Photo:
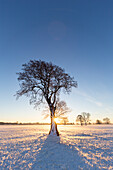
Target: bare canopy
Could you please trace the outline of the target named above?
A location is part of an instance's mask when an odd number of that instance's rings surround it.
[[[59,119],[59,121],[63,122],[63,120],[69,119],[66,117],[65,116],[71,112],[71,110],[67,105],[65,101],[58,101],[56,105],[55,116],[55,117]],[[44,118],[42,119],[45,119],[49,117],[49,111],[48,113],[49,108],[47,107],[43,110],[43,114]]]
[[[30,60],[27,64],[23,64],[22,67],[22,71],[18,73],[18,78],[19,82],[21,82],[20,86],[20,90],[16,92],[17,98],[23,95],[30,97],[30,103],[32,103],[36,106],[40,104],[45,101],[46,101],[48,105],[50,110],[51,120],[51,127],[50,134],[55,134],[59,135],[57,128],[57,126],[54,121],[56,106],[57,102],[59,98],[59,93],[61,89],[65,89],[63,90],[68,93],[71,92],[72,87],[77,87],[77,83],[78,82],[74,81],[74,78],[69,76],[61,67],[54,65],[50,62],[47,62],[39,60]]]

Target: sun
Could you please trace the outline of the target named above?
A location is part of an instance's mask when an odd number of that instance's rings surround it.
[[[60,123],[59,119],[58,118],[54,118],[54,120],[56,123]]]

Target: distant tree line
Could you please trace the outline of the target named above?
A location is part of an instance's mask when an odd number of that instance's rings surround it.
[[[83,112],[77,116],[76,121],[78,125],[79,122],[82,126],[83,125],[91,124],[90,120],[91,122],[90,118],[91,114],[89,113]],[[103,123],[102,121],[98,119],[96,120],[96,124],[110,124],[110,119],[108,117],[104,117],[106,118],[103,118]]]
[[[33,123],[29,123],[31,122],[27,123],[20,123],[22,122],[18,123],[18,121],[16,122],[0,122],[0,125],[36,125],[41,124],[39,122]]]
[[[0,125],[17,125],[19,123],[17,122],[0,122]]]
[[[96,124],[110,124],[110,120],[107,116],[106,118],[103,118],[103,123],[102,121],[98,119],[96,120]]]

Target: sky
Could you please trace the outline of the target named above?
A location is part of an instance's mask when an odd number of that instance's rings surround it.
[[[60,99],[65,101],[72,111],[69,115],[69,122],[75,122],[77,115],[83,112],[90,112],[92,122],[94,122],[98,119],[102,120],[108,116],[113,123],[113,1],[111,0],[31,0],[0,0],[0,121],[37,122],[45,122],[50,120],[43,120],[42,111],[43,113],[43,108],[34,109],[34,106],[29,104],[29,99],[25,97],[21,97],[17,101],[15,95],[17,90],[19,90],[19,84],[16,73],[22,70],[22,64],[29,62],[30,59],[34,60],[43,60],[47,62],[51,62],[65,69],[65,72],[74,77],[78,84],[78,88],[72,89],[71,95],[61,94]]]

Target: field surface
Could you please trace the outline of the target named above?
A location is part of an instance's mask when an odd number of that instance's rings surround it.
[[[107,125],[103,126],[103,125],[98,126],[94,125],[86,126],[76,126],[72,125],[64,126],[58,125],[58,129],[61,135],[59,137],[53,136],[48,136],[50,125],[32,125],[28,126],[26,125],[22,126],[18,125],[12,125],[14,126],[6,125],[8,126],[1,125],[0,128],[0,170],[7,170],[7,169],[11,170],[15,169],[19,170],[30,170],[28,169],[39,170],[47,169],[50,170],[82,170],[92,169],[96,170],[101,169],[106,169],[108,170],[113,169],[113,125]]]

